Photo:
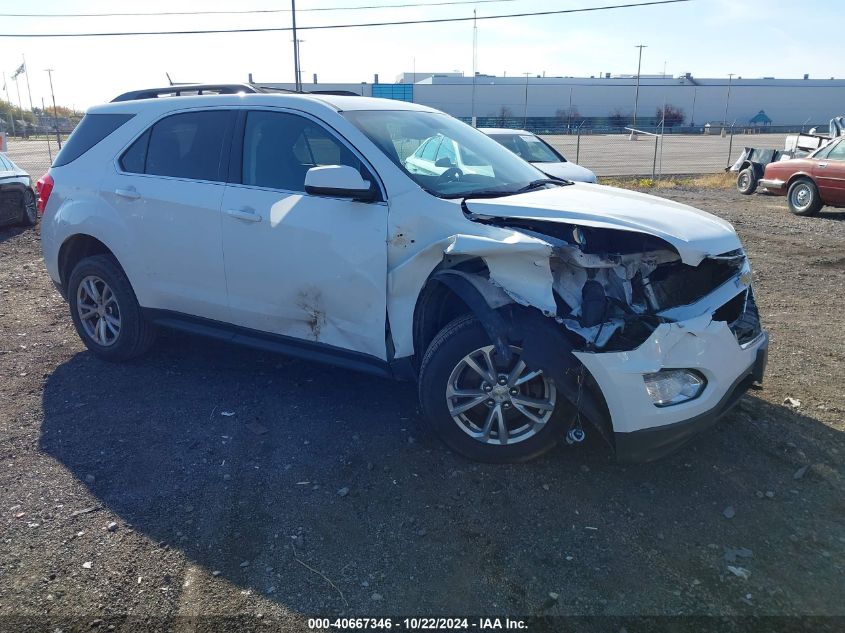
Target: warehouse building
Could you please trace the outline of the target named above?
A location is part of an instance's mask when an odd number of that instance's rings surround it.
[[[659,124],[665,103],[668,126],[693,128],[699,131],[717,131],[724,121],[742,128],[772,128],[826,125],[829,119],[845,112],[845,80],[830,79],[720,78],[697,78],[688,73],[677,77],[666,75],[640,75],[639,96],[636,100],[637,78],[633,75],[603,75],[589,78],[530,76],[509,77],[477,74],[475,78],[458,73],[419,73],[405,72],[394,83],[366,82],[351,84],[322,84],[314,82],[303,84],[303,90],[346,90],[365,95],[403,100],[431,106],[468,121],[475,116],[479,125],[504,125],[512,127],[524,125],[533,129],[577,127],[597,129],[620,128],[632,124],[636,107],[638,127],[648,128]],[[270,84],[291,89],[293,84]]]

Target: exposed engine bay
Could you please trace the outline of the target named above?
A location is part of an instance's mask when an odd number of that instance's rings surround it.
[[[742,249],[703,259],[697,266],[686,265],[672,246],[658,237],[642,233],[530,220],[504,219],[484,219],[482,223],[515,230],[548,243],[553,247],[549,263],[553,279],[552,288],[557,309],[553,317],[558,323],[581,338],[584,350],[617,351],[630,350],[641,344],[659,324],[675,321],[666,311],[694,303],[728,281],[739,276],[747,260]],[[748,320],[749,303],[753,308],[753,319],[740,326],[759,334],[759,320],[750,289],[718,310],[713,317],[732,324],[744,317]]]

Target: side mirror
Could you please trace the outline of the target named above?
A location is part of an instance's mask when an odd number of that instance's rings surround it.
[[[307,194],[335,197],[349,198],[359,201],[373,201],[376,197],[376,190],[372,183],[362,178],[358,170],[346,165],[330,165],[310,168],[306,173],[304,185]]]
[[[451,160],[447,157],[442,157],[435,162],[435,166],[439,168],[449,168],[454,166]]]

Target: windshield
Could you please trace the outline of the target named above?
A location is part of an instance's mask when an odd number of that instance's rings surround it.
[[[491,138],[499,143],[528,162],[553,163],[566,162],[565,158],[550,147],[546,142],[535,136],[530,134],[491,134]]]
[[[434,195],[447,198],[466,197],[472,195],[506,195],[520,191],[545,178],[544,174],[513,154],[479,131],[445,114],[411,111],[346,111],[343,115],[359,129],[411,178],[423,188]]]

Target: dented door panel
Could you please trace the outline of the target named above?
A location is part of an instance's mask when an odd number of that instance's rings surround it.
[[[386,359],[385,332],[387,206],[382,203],[366,203],[237,185],[227,185],[223,203],[223,249],[230,307],[235,325],[321,343]],[[255,219],[231,216],[228,209],[254,215]]]

